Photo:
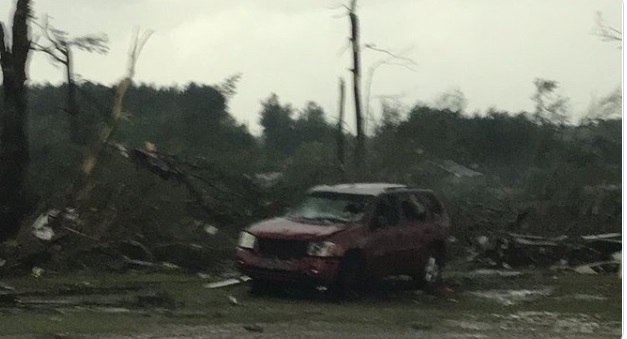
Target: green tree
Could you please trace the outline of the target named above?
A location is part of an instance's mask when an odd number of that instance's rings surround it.
[[[315,141],[325,144],[331,143],[333,138],[334,128],[326,121],[324,109],[314,102],[308,102],[305,107],[301,112],[294,125],[296,136],[298,136],[297,144],[307,143]]]
[[[260,115],[260,123],[263,129],[263,136],[265,148],[269,152],[284,156],[291,154],[298,148],[295,127],[295,122],[292,117],[293,113],[293,108],[289,105],[282,105],[277,95],[273,93],[266,100],[262,102],[262,109]]]

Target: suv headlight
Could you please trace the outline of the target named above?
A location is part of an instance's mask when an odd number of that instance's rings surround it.
[[[307,254],[311,256],[324,257],[334,256],[334,250],[336,246],[333,242],[327,241],[319,241],[317,242],[311,242],[308,247]]]
[[[244,231],[240,233],[238,244],[240,248],[250,249],[254,249],[254,248],[256,244],[256,237],[250,233]]]

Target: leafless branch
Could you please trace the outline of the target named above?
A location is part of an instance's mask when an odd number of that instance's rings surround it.
[[[601,12],[597,12],[596,17],[596,25],[594,34],[600,37],[605,41],[617,41],[622,42],[622,31],[619,30],[613,27],[609,26],[605,23]]]
[[[49,22],[49,17],[45,16],[41,23],[33,22],[35,26],[39,27],[41,33],[50,46],[45,46],[38,43],[40,36],[36,36],[34,43],[35,47],[34,50],[46,53],[54,59],[54,61],[67,65],[67,56],[71,47],[75,47],[86,52],[93,52],[101,54],[106,54],[109,50],[108,46],[109,40],[107,35],[102,33],[98,34],[91,34],[70,38],[67,32],[52,27]]]
[[[7,49],[6,51],[5,39],[4,26],[2,22],[0,22],[0,62],[2,62],[6,61]]]
[[[341,4],[337,4],[328,8],[331,10],[343,9],[347,9],[345,10],[350,11],[350,9],[347,5]]]
[[[344,47],[339,51],[338,56],[338,57],[343,55],[345,52],[351,48],[351,42],[349,38],[346,43]]]
[[[371,65],[368,70],[366,82],[366,99],[365,103],[366,107],[366,115],[372,120],[374,120],[370,109],[371,101],[371,89],[375,71],[381,66],[385,65],[402,67],[412,71],[417,71],[413,66],[417,65],[413,59],[404,56],[411,48],[406,49],[399,54],[393,53],[387,50],[378,48],[373,44],[366,44],[364,47],[368,49],[386,54],[386,58],[378,60]]]
[[[403,54],[405,54],[408,50],[403,51],[399,54],[393,53],[388,50],[379,48],[374,44],[366,44],[365,43],[364,48],[383,53],[397,60],[402,60],[408,63],[409,64],[416,65],[415,61],[412,59],[404,56]]]
[[[67,64],[67,60],[62,58],[55,53],[56,50],[55,50],[53,46],[50,46],[46,47],[41,45],[36,42],[31,42],[31,49],[34,51],[42,52],[46,54],[53,59],[54,62],[57,62],[65,65]]]

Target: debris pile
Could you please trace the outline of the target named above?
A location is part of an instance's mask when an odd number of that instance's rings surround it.
[[[595,274],[609,272],[618,272],[621,260],[622,242],[620,233],[613,233],[572,237],[565,236],[549,237],[511,233],[492,237],[482,236],[475,237],[473,244],[470,250],[468,260],[490,268],[519,268],[526,267],[533,268],[540,267],[549,268],[553,270],[570,269],[583,274]]]
[[[274,197],[242,173],[235,173],[219,168],[209,160],[198,156],[177,156],[159,153],[154,144],[146,143],[143,148],[132,149],[120,144],[110,143],[101,156],[100,163],[88,178],[40,203],[35,213],[25,221],[17,237],[13,240],[0,244],[0,271],[30,274],[35,266],[46,272],[87,269],[116,271],[137,270],[163,270],[210,271],[230,259],[237,234],[242,227],[252,222],[269,216],[269,203]]]

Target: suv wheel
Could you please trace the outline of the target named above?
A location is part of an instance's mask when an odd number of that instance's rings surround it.
[[[428,292],[431,292],[442,284],[442,276],[443,260],[441,255],[435,250],[431,250],[428,255],[424,262],[423,266],[419,271],[413,278],[419,287]]]
[[[355,252],[351,253],[349,252],[342,261],[340,271],[331,289],[333,295],[338,298],[343,299],[356,295],[357,290],[365,284],[365,278],[366,278],[364,262],[362,256]]]

